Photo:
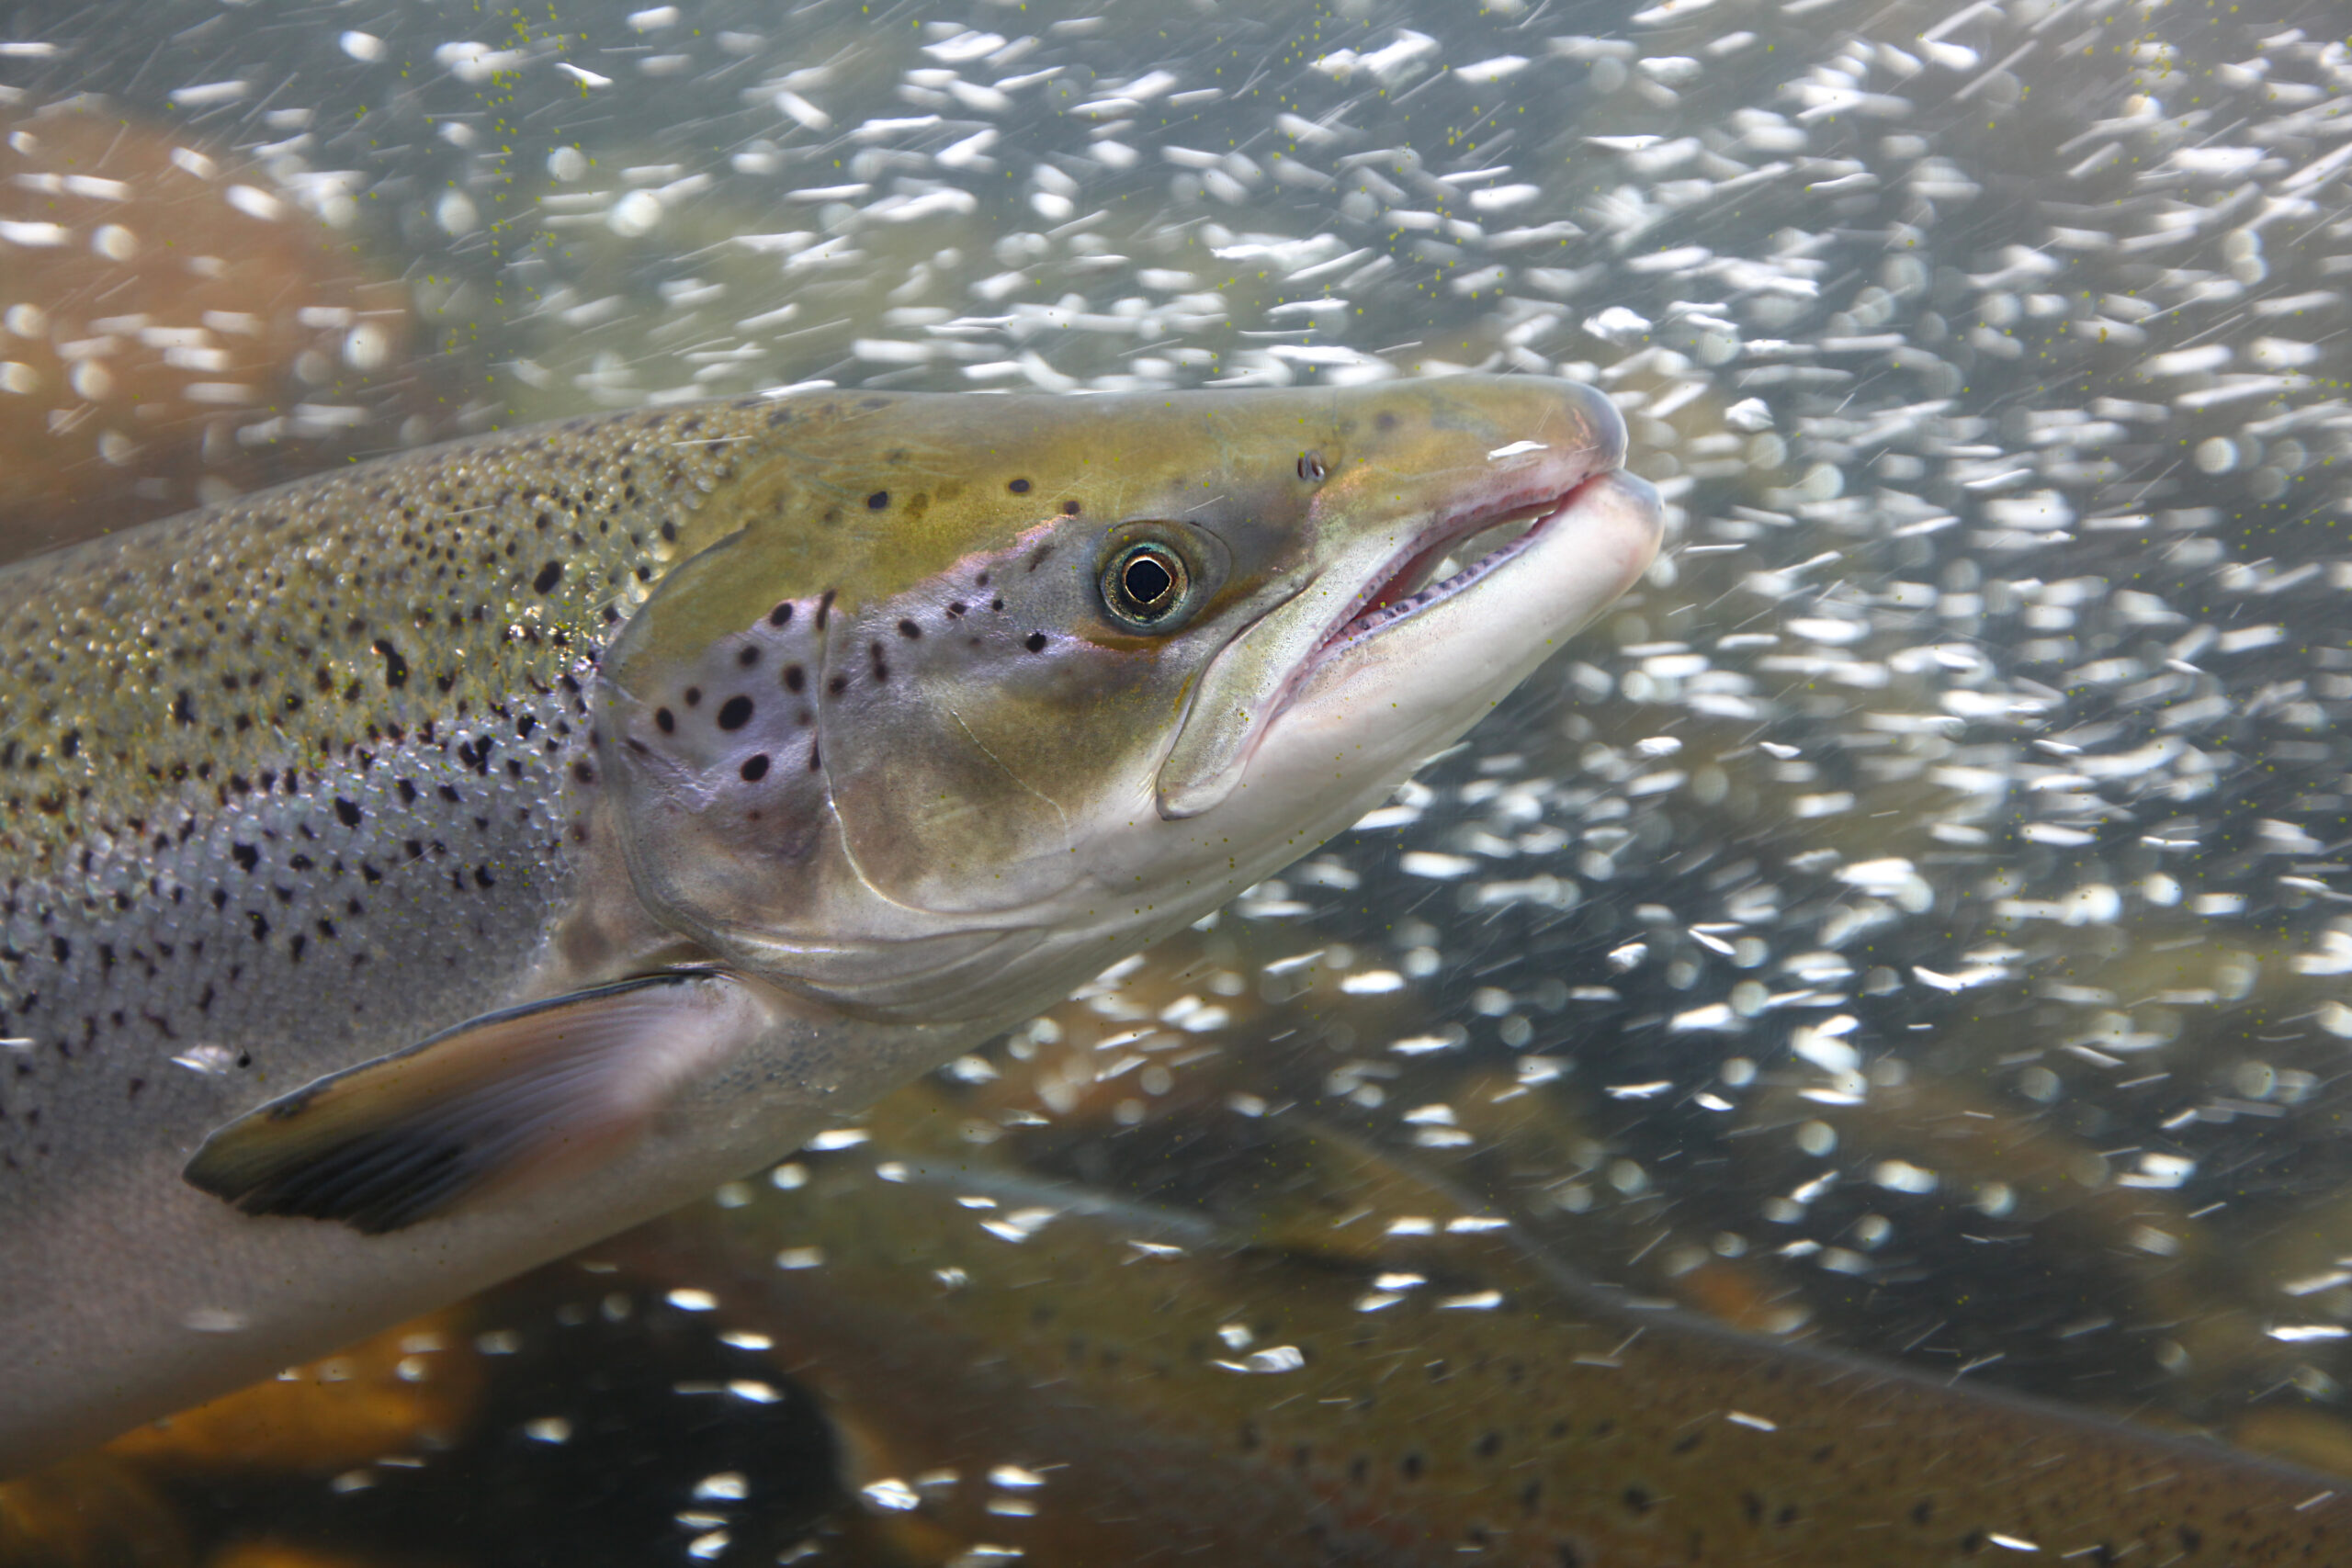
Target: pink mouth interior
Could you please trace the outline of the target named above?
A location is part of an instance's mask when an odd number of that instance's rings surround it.
[[[1559,495],[1532,506],[1521,506],[1506,512],[1455,520],[1437,529],[1430,540],[1405,559],[1372,591],[1354,615],[1336,628],[1325,641],[1326,648],[1363,636],[1467,588],[1522,550],[1551,521],[1566,509],[1570,495]],[[1439,581],[1423,581],[1445,560],[1479,535],[1523,523],[1531,525],[1521,534],[1504,539]]]

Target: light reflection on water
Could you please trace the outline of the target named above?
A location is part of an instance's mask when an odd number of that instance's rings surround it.
[[[1266,1112],[1302,1105],[1421,1164],[1600,1277],[1744,1324],[2340,1461],[2341,1325],[2352,1314],[2338,1062],[2352,1031],[2342,737],[2352,665],[2344,635],[2344,217],[2352,60],[2318,7],[2256,24],[2157,5],[1565,6],[889,6],[284,9],[176,2],[142,8],[140,36],[25,13],[0,60],[11,131],[53,139],[59,116],[135,113],[218,162],[254,225],[322,224],[364,275],[404,282],[413,337],[355,348],[356,307],[321,292],[274,385],[232,399],[205,346],[90,323],[189,306],[69,296],[11,321],[0,358],[62,378],[149,348],[202,416],[187,447],[74,448],[61,487],[117,468],[157,507],[272,476],[230,457],[375,448],[594,409],[822,381],[944,389],[1343,382],[1474,367],[1596,379],[1628,411],[1637,466],[1675,505],[1674,548],[1611,616],[1372,819],[1166,954],[933,1086],[1032,1171],[1261,1221],[1231,1180]],[[590,1557],[642,1527],[673,1557],[775,1556],[822,1515],[824,1433],[683,1308],[581,1290],[575,1272],[518,1288],[482,1321],[581,1314],[584,1350],[518,1328],[513,1361],[488,1353],[487,1438],[425,1464],[464,1532],[553,1517],[514,1454],[559,1449],[614,1495],[560,1537]],[[354,1463],[305,1504],[324,1530],[417,1472]],[[850,1515],[920,1514],[921,1477],[888,1477]],[[904,1533],[827,1549],[843,1562],[921,1558]],[[209,1506],[285,1507],[283,1492],[239,1481]],[[802,1498],[747,1528],[744,1493]],[[0,380],[6,417],[45,400]]]

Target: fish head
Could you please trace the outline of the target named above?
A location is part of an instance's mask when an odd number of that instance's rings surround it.
[[[978,1017],[1075,981],[1310,850],[1470,724],[1648,563],[1660,530],[1656,493],[1622,472],[1623,420],[1597,391],[1554,379],[1466,377],[1372,388],[1047,398],[836,394],[789,410],[774,445],[699,511],[687,541],[705,546],[660,581],[604,660],[599,735],[635,892],[662,921],[793,991],[866,1017]]]

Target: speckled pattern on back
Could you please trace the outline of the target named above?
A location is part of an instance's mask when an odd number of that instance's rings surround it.
[[[355,1032],[388,1051],[499,1003],[566,903],[595,773],[587,716],[592,672],[606,638],[684,546],[684,522],[782,414],[756,400],[589,420],[458,445],[305,482],[18,565],[0,575],[0,1179],[20,1194],[40,1186],[43,1163],[147,1118],[79,1114],[78,1099],[249,1103],[254,1082],[279,1093],[317,1070],[307,1058],[328,1044],[347,1060]]]

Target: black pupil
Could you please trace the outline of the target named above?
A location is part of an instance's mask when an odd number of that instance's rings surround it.
[[[1153,554],[1138,554],[1130,559],[1124,569],[1122,582],[1127,593],[1138,605],[1148,609],[1158,608],[1175,587],[1174,575],[1162,561]]]

